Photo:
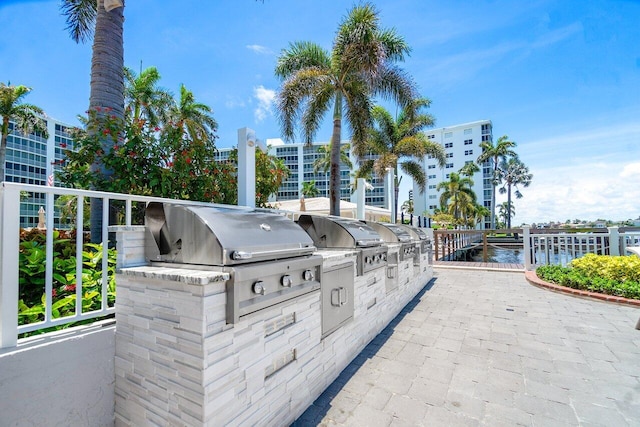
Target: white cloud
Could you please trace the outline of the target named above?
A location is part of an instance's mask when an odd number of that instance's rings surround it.
[[[640,182],[640,163],[631,163],[624,166],[620,174],[621,179],[622,178],[630,178],[634,177],[638,179],[639,181],[637,182]]]
[[[251,44],[253,45],[246,45],[246,48],[256,53],[261,54],[271,54],[272,52],[270,49],[264,46],[255,44]]]
[[[275,90],[265,88],[265,87],[261,85],[254,88],[254,98],[258,101],[258,105],[254,111],[254,116],[257,123],[264,121],[268,116],[272,116],[273,112],[272,108],[275,97]]]

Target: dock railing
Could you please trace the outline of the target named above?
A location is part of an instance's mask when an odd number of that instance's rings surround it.
[[[489,256],[489,248],[503,248],[522,249],[524,253],[523,265],[526,270],[533,270],[538,266],[547,264],[566,265],[572,260],[588,253],[607,255],[628,255],[627,247],[640,246],[640,227],[621,227],[573,229],[540,229],[524,226],[520,228],[489,230],[434,230],[434,261],[470,261],[472,257],[477,260],[476,254],[482,253],[482,262],[492,262]]]

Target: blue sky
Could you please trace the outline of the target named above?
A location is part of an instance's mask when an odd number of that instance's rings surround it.
[[[383,27],[395,27],[413,49],[403,66],[418,83],[421,93],[432,100],[431,111],[439,127],[486,119],[493,120],[494,139],[505,134],[518,143],[517,151],[534,176],[532,185],[522,190],[524,197],[515,201],[515,224],[573,219],[624,219],[640,217],[640,0],[473,1],[390,0],[373,2],[379,10]],[[354,2],[335,0],[240,0],[180,1],[128,0],[125,10],[125,65],[135,69],[156,65],[162,76],[161,86],[177,94],[181,82],[194,92],[198,100],[211,106],[219,126],[219,148],[235,145],[238,127],[252,127],[261,140],[281,136],[272,101],[280,83],[272,74],[278,53],[292,41],[311,40],[329,49],[338,24]],[[88,106],[91,45],[77,45],[68,37],[58,0],[0,1],[0,21],[3,25],[0,41],[0,80],[34,88],[26,100],[40,106],[52,117],[76,125],[76,115],[84,112]],[[329,141],[330,129],[328,122],[317,136],[318,141]],[[405,200],[410,181],[405,179],[400,199]]]

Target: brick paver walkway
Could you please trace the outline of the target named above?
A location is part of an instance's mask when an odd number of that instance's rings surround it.
[[[294,425],[385,426],[515,426],[640,426],[640,331],[635,329],[640,309],[555,293],[527,284],[523,273],[468,270],[437,269],[435,278],[403,311],[354,361]]]

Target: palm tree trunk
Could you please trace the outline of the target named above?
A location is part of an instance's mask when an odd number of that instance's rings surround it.
[[[494,170],[492,180],[492,184],[491,207],[491,229],[496,229],[495,217],[496,201],[496,197],[495,193],[496,189],[496,186],[494,182],[495,175],[497,171],[497,159],[494,159]]]
[[[104,0],[99,0],[97,14],[92,56],[89,108],[97,111],[98,115],[107,114],[122,118],[124,114],[124,82],[123,39],[124,5],[109,12],[104,9]],[[102,242],[102,216],[103,204],[101,199],[92,199],[90,215],[91,231],[91,241],[95,243]],[[92,173],[100,173],[107,177],[111,176],[113,171],[107,170],[99,158],[91,167]],[[112,140],[107,137],[102,140],[103,151],[106,152],[111,148]],[[93,190],[103,190],[100,188],[93,188]]]
[[[507,228],[510,229],[511,227],[511,184],[507,184],[508,192],[508,200],[507,219]]]
[[[329,210],[330,215],[340,216],[340,154],[341,132],[342,110],[342,96],[338,93],[336,96],[333,120],[333,131],[330,144],[331,148],[330,185],[330,212]]]

